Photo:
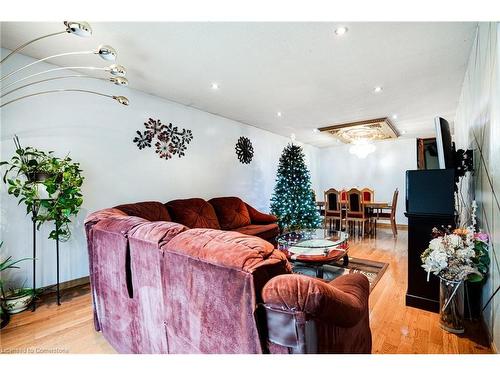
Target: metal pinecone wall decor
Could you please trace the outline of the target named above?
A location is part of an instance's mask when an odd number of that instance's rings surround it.
[[[252,144],[249,138],[241,136],[238,140],[235,147],[237,156],[240,162],[245,164],[249,164],[251,161],[253,157],[254,152]]]
[[[140,150],[153,146],[157,149],[155,151],[159,156],[161,158],[168,160],[174,155],[180,157],[185,156],[185,152],[188,144],[192,141],[193,137],[192,131],[187,129],[178,130],[178,127],[174,126],[170,122],[168,125],[162,124],[160,120],[156,120],[149,118],[148,122],[144,122],[145,130],[142,132],[138,130],[137,135],[133,140],[134,142]]]

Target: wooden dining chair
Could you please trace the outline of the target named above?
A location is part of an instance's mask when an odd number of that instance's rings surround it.
[[[396,218],[396,214],[398,195],[399,193],[397,187],[395,191],[394,190],[393,198],[391,206],[385,210],[389,210],[389,212],[385,212],[383,211],[377,215],[377,220],[386,220],[390,221],[391,226],[393,234],[393,235],[396,239],[398,233],[397,230]]]
[[[358,227],[358,234],[361,225],[362,232],[360,233],[364,235],[365,231],[365,225],[368,220],[363,204],[361,191],[357,189],[351,189],[346,193],[347,197],[347,207],[346,220],[350,230],[351,228],[351,224],[354,224],[354,231],[355,233],[356,223]]]
[[[324,208],[325,218],[325,225],[329,224],[328,225],[331,230],[332,226],[332,221],[334,225],[338,221],[339,223],[339,231],[342,226],[342,214],[340,202],[340,192],[335,189],[331,188],[324,192],[324,196],[325,204]]]
[[[362,200],[362,204],[370,203],[374,202],[374,190],[366,187],[365,188],[361,190]],[[374,225],[375,221],[373,210],[369,209],[365,206],[365,214],[368,220],[369,227],[370,232],[371,232],[373,228],[371,227]]]

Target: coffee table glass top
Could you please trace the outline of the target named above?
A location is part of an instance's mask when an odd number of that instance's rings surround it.
[[[277,237],[278,249],[287,251],[292,254],[306,256],[318,256],[325,255],[334,250],[340,250],[346,243],[348,239],[348,234],[341,231],[332,231],[328,229],[321,229],[308,229],[285,233]]]

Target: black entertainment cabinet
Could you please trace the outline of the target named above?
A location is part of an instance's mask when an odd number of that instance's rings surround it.
[[[414,170],[406,172],[406,211],[405,215],[408,219],[408,286],[406,296],[406,305],[434,312],[439,312],[439,279],[432,274],[427,282],[427,272],[423,269],[420,256],[427,247],[432,238],[431,234],[434,227],[449,226],[454,226],[455,220],[454,190],[455,184],[455,169],[435,169],[433,170]]]

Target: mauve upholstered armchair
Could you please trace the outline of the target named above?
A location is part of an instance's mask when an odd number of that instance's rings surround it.
[[[364,354],[371,353],[372,342],[369,321],[368,299],[370,287],[367,277],[361,274],[352,274],[341,276],[330,282],[308,276],[293,274],[274,277],[264,286],[262,294],[267,320],[269,349],[271,353],[357,353]]]
[[[275,344],[272,339],[280,326],[272,325],[268,333],[268,325],[274,322],[266,312],[270,308],[284,312],[283,306],[289,307],[295,312],[292,301],[305,308],[305,316],[315,316],[316,328],[330,337],[334,329],[335,341],[324,344],[319,334],[318,352],[367,352],[370,335],[367,316],[359,313],[368,303],[368,294],[364,293],[367,280],[360,275],[350,276],[330,284],[314,279],[314,283],[324,284],[325,288],[304,289],[304,285],[296,282],[287,258],[269,242],[261,238],[236,231],[205,228],[191,228],[174,220],[185,215],[183,220],[205,221],[192,212],[186,215],[180,210],[187,202],[172,201],[165,205],[159,202],[145,202],[101,210],[89,215],[85,222],[89,256],[89,263],[95,327],[119,353],[285,353],[302,351]],[[245,212],[237,200],[230,198],[230,210],[221,214],[227,217],[218,224],[227,228],[247,223],[245,217],[231,217],[231,210]],[[214,225],[210,210],[229,203],[216,201],[207,206],[205,201],[196,199],[189,207],[195,212],[204,212],[202,216],[208,216],[207,225]],[[271,215],[255,212],[244,203],[253,226],[271,220]],[[344,299],[343,303],[323,305],[318,292]],[[313,304],[300,302],[304,292],[319,302]],[[285,295],[289,296],[285,306],[281,297]],[[327,310],[321,314],[324,305]],[[362,349],[355,347],[358,342]]]

